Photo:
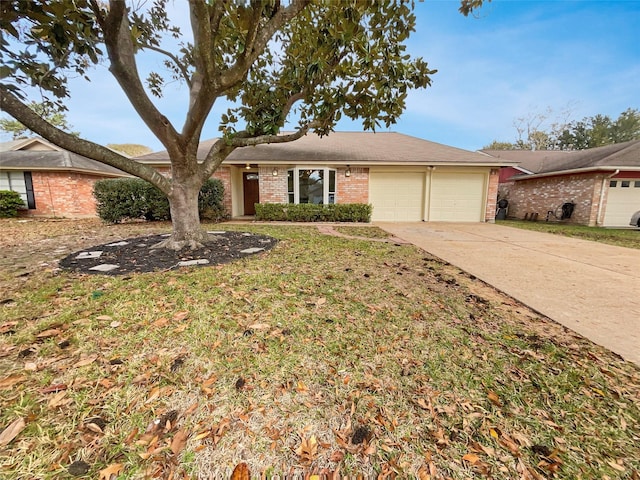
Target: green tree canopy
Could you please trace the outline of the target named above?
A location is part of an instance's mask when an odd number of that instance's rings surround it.
[[[578,121],[569,121],[555,122],[547,129],[541,128],[541,124],[547,119],[551,109],[544,114],[535,114],[525,118],[516,119],[515,126],[519,137],[513,142],[503,142],[495,140],[483,149],[508,150],[512,149],[529,150],[580,150],[640,139],[640,113],[638,109],[629,108],[620,114],[617,119],[613,120],[607,115],[598,114]]]
[[[197,215],[197,191],[234,149],[259,144],[294,141],[312,129],[321,135],[329,134],[342,117],[361,120],[366,129],[392,125],[404,110],[408,90],[429,87],[434,72],[422,58],[411,58],[404,45],[416,24],[410,0],[345,0],[337,6],[333,0],[281,0],[221,1],[191,0],[188,4],[191,32],[185,33],[168,17],[167,0],[140,2],[84,0],[34,1],[6,0],[0,3],[0,25],[3,35],[0,45],[0,100],[3,109],[33,131],[61,147],[115,167],[151,182],[168,196],[172,211],[173,235],[166,245],[175,248],[196,244],[203,237]],[[143,121],[168,151],[173,169],[169,179],[148,165],[141,164],[100,145],[65,134],[26,106],[31,86],[37,86],[52,102],[65,103],[69,75],[91,76],[90,67],[99,61],[104,62]],[[157,108],[152,96],[161,96],[167,81],[181,80],[189,90],[187,114],[181,128],[175,125]],[[202,164],[195,159],[205,121],[218,99],[230,99],[234,104],[218,122],[222,136],[212,147]],[[162,55],[165,69],[141,78],[138,59],[147,54]],[[295,133],[285,135],[278,134],[295,109],[298,122]],[[462,0],[460,10],[466,15],[482,4],[481,0]]]
[[[34,101],[28,105],[36,114],[40,116],[53,126],[69,133],[74,136],[79,136],[81,133],[71,131],[73,127],[68,122],[65,114],[57,109],[55,105],[48,104],[44,102],[39,103]],[[0,118],[0,131],[10,134],[13,140],[27,138],[34,134],[28,128],[18,121],[11,118]]]

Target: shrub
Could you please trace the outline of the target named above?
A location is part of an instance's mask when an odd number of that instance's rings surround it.
[[[170,207],[167,197],[156,187],[144,180],[135,178],[128,178],[124,179],[109,179],[96,181],[93,192],[97,202],[97,213],[102,220],[108,223],[118,223],[124,220],[143,219],[150,221],[170,220]],[[201,218],[218,221],[226,217],[223,205],[224,188],[221,181],[216,179],[209,179],[200,191],[198,205]]]
[[[284,204],[264,203],[266,204],[256,204],[256,220],[267,221],[317,222],[370,222],[372,210],[372,206],[367,204]]]
[[[217,179],[208,179],[200,190],[198,202],[200,217],[202,219],[218,222],[229,217],[228,213],[225,211],[223,202],[224,196],[224,186],[221,180]]]
[[[16,217],[19,209],[25,208],[26,206],[18,193],[14,191],[6,190],[0,190],[0,217],[7,218]]]

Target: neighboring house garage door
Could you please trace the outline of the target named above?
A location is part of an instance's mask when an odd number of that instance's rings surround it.
[[[457,221],[462,222],[469,221],[474,222],[483,220],[483,211],[485,195],[485,173],[452,173],[435,171],[432,175],[431,186],[431,195],[429,205],[429,221]]]
[[[612,179],[610,183],[606,205],[606,210],[604,220],[604,226],[628,226],[632,214],[640,209],[640,179]]]
[[[423,220],[424,188],[425,172],[371,172],[369,180],[370,184],[370,201],[373,206],[372,219],[376,221],[419,221]]]

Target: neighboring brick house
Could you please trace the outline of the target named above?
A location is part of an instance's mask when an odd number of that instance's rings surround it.
[[[482,150],[493,157],[517,162],[517,166],[504,167],[500,173],[499,197],[509,200],[508,217],[522,219],[538,213],[538,220],[548,219],[555,221],[562,217],[560,208],[563,203],[575,203],[571,218],[562,221],[592,226],[628,226],[632,214],[640,209],[640,140],[579,151],[568,151]]]
[[[477,152],[467,151],[396,133],[335,132],[323,138],[312,133],[294,142],[264,145],[236,149],[213,175],[224,183],[225,191],[224,205],[233,218],[254,215],[256,203],[369,203],[373,205],[373,219],[381,221],[493,221],[495,214],[499,169],[516,163]],[[93,183],[99,178],[125,176],[129,175],[105,165],[59,149],[40,139],[0,144],[0,183],[0,189],[9,188],[19,191],[28,203],[30,215],[77,217],[95,215],[95,204],[92,194]],[[170,163],[166,151],[136,157],[136,161],[152,166],[164,174],[170,173]],[[203,160],[216,139],[202,142],[197,157]]]
[[[493,221],[495,214],[499,168],[516,163],[483,154],[459,149],[397,133],[334,132],[325,137],[309,134],[294,142],[262,145],[237,149],[226,159],[214,176],[221,178],[229,195],[226,201],[233,218],[255,214],[255,203],[372,203],[374,221]],[[168,168],[169,160],[167,151],[139,156],[135,159],[160,169]],[[216,139],[200,143],[198,158],[203,159]]]
[[[96,216],[96,203],[92,194],[94,182],[103,178],[116,178],[130,175],[114,168],[64,150],[40,138],[33,138],[0,143],[0,190],[13,190],[19,192],[28,209],[22,214],[34,216],[81,218]]]

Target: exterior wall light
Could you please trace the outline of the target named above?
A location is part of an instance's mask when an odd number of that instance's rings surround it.
[[[249,163],[247,163],[245,167],[246,171],[247,170],[251,169],[251,167]]]
[[[278,170],[277,168],[273,168],[272,172],[272,176],[278,176]]]
[[[348,166],[347,164],[347,168],[345,172],[345,177],[349,177],[351,176],[351,172],[349,164]]]

